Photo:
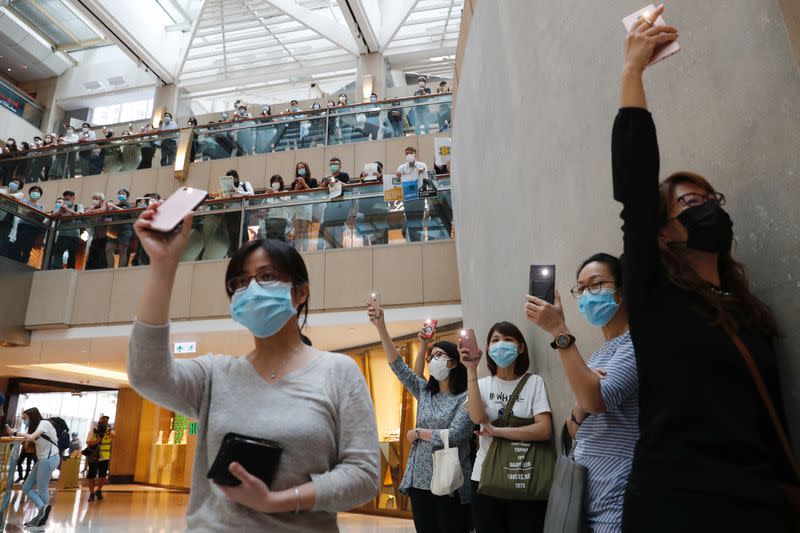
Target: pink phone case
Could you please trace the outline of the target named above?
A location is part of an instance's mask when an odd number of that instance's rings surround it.
[[[179,189],[168,198],[161,204],[153,217],[151,225],[152,230],[163,232],[172,232],[182,220],[185,215],[192,211],[203,202],[207,195],[207,191],[188,187],[184,187]]]
[[[655,63],[673,55],[679,51],[680,47],[676,40],[672,42],[662,45],[655,49],[649,65],[653,65]],[[641,17],[655,12],[656,7],[651,4],[624,18],[622,22],[627,32],[629,32],[633,26]],[[655,26],[660,26],[666,24],[662,16],[659,16],[653,24]]]
[[[478,353],[480,350],[478,346],[476,337],[473,329],[466,329],[461,331],[460,335],[461,339],[461,346],[470,350],[473,358],[478,357]]]

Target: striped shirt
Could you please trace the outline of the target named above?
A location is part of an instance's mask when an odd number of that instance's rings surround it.
[[[608,374],[601,380],[601,395],[607,412],[591,415],[584,420],[576,435],[577,445],[574,456],[576,462],[586,467],[588,475],[585,503],[587,527],[594,532],[617,532],[621,530],[622,508],[625,487],[630,471],[635,446],[639,436],[638,419],[638,379],[635,355],[630,333],[626,333],[608,341],[590,357],[588,365],[593,368],[604,368]]]

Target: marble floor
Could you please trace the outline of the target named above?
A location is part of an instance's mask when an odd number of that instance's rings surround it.
[[[105,491],[106,497],[103,502],[87,503],[87,491],[51,491],[53,510],[46,528],[24,529],[22,525],[35,513],[35,509],[26,501],[26,497],[17,488],[13,492],[3,531],[7,533],[21,533],[25,531],[44,531],[48,533],[80,533],[89,532],[112,533],[177,533],[185,531],[183,517],[188,500],[188,494],[179,492],[157,491],[143,491],[139,487],[135,492]],[[339,514],[339,525],[342,533],[414,533],[413,523],[408,520],[353,514]]]

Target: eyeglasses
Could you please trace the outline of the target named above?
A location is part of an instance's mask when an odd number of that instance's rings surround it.
[[[605,287],[603,286],[606,284],[614,284],[615,282],[611,281],[601,280],[597,280],[587,285],[577,284],[570,290],[574,298],[579,299],[581,298],[585,291],[589,290],[588,291],[590,294],[595,295],[599,294]]]
[[[226,282],[226,287],[231,294],[245,289],[249,286],[251,281],[254,280],[260,284],[267,284],[279,281],[276,275],[270,271],[262,271],[253,276],[239,276],[231,279]]]
[[[726,201],[724,194],[715,192],[705,195],[697,193],[688,193],[681,196],[677,199],[677,203],[688,208],[701,206],[709,202],[720,206],[725,205]]]
[[[431,352],[426,360],[430,361],[434,359],[438,360],[439,359],[443,357],[447,359],[449,359],[448,355],[444,352],[442,351],[438,351],[440,352],[434,352],[436,353]]]

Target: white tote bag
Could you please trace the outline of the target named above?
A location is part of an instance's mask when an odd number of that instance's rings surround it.
[[[461,487],[464,483],[464,479],[459,460],[459,452],[458,447],[449,447],[449,430],[443,428],[440,433],[444,448],[433,453],[433,471],[431,485],[431,492],[435,495],[440,496],[449,495]]]

